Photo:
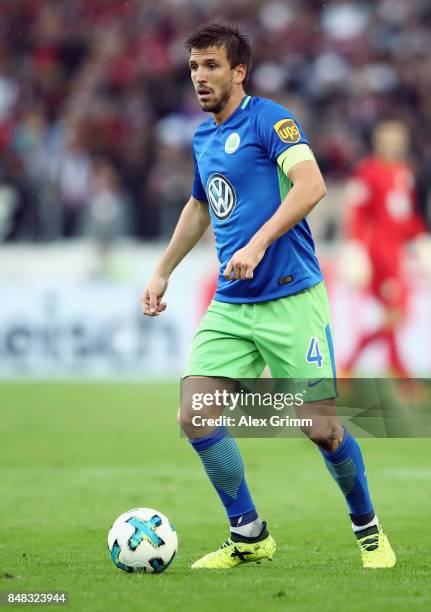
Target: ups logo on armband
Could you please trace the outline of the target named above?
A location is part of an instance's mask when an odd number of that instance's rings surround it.
[[[292,144],[296,143],[300,140],[301,136],[299,129],[294,120],[290,119],[285,119],[278,122],[273,126],[278,135],[281,140],[286,143]]]

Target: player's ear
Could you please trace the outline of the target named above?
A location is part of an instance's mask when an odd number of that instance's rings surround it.
[[[239,85],[239,84],[244,83],[247,73],[247,69],[245,65],[244,64],[240,64],[234,68],[234,82]]]

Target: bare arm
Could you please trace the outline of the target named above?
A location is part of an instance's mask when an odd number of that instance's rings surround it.
[[[259,229],[246,246],[236,252],[226,266],[224,277],[234,279],[252,279],[255,269],[262,259],[268,246],[304,218],[326,194],[326,188],[316,161],[307,160],[296,164],[289,172],[289,178],[292,182],[293,186],[272,217]]]
[[[207,204],[199,201],[192,196],[183,209],[170,242],[141,298],[142,313],[149,316],[157,316],[166,309],[166,303],[160,301],[166,291],[170,275],[191,249],[195,246],[209,226],[210,220]]]

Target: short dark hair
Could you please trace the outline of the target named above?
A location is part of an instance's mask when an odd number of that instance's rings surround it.
[[[248,79],[249,71],[251,67],[251,45],[248,36],[235,24],[221,20],[211,22],[199,25],[190,33],[185,42],[185,47],[190,53],[192,49],[204,49],[210,47],[224,47],[231,68],[234,68],[242,64],[246,66],[247,70],[246,78],[244,84]]]

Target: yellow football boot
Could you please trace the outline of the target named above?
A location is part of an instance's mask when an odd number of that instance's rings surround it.
[[[375,569],[382,568],[390,568],[394,566],[396,562],[396,556],[389,542],[388,538],[379,522],[378,524],[356,533],[357,540],[362,557],[363,567]]]
[[[207,554],[191,565],[192,569],[230,569],[244,563],[254,562],[259,563],[263,559],[271,560],[276,550],[276,545],[274,540],[267,530],[265,521],[263,527],[261,535],[256,538],[241,538],[241,542],[234,532],[218,550]]]

